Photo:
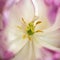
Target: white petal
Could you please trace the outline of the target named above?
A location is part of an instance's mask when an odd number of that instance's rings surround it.
[[[47,8],[44,4],[44,0],[37,0],[38,6],[39,12],[38,10],[39,14],[39,17],[42,18],[46,18]]]
[[[9,51],[11,51],[16,54],[17,53],[18,53],[20,49],[22,49],[23,46],[27,43],[28,39],[29,38],[23,39],[23,35],[25,34],[23,30],[22,32],[22,29],[18,29],[17,26],[18,26],[21,25],[17,22],[19,21],[13,21],[15,20],[11,21],[10,21],[8,25],[8,27],[7,27],[5,32],[7,37],[8,45],[9,49],[8,47]],[[19,24],[19,25],[18,25],[18,24]]]
[[[16,20],[16,21],[21,19],[22,17],[26,20],[28,20],[29,23],[31,21],[34,16],[34,10],[33,5],[31,0],[22,0],[22,1],[15,5],[11,7],[12,8],[8,11],[10,11],[9,20]],[[27,21],[26,21],[26,22],[27,22]]]
[[[37,39],[36,37],[37,42],[36,42],[41,48],[41,46],[46,47],[50,49],[56,50],[60,50],[60,30],[56,30],[51,32],[45,33],[44,32],[39,34],[38,32],[36,35]]]
[[[35,60],[34,49],[34,47],[32,45],[32,41],[29,41],[24,47],[21,51],[19,51],[15,58],[12,60],[18,60],[16,59],[21,60]]]
[[[55,30],[57,31],[54,31],[47,33],[44,34],[39,38],[48,45],[50,45],[54,47],[59,48],[60,46],[60,30]],[[44,43],[43,45],[45,45]],[[50,48],[51,48],[51,47],[50,46]]]
[[[25,45],[28,41],[27,39],[24,40],[20,38],[21,39],[16,39],[15,41],[10,43],[9,50],[13,52],[15,53],[13,54],[17,54]]]
[[[35,52],[36,60],[43,60],[43,56],[41,50],[42,46],[41,45],[37,46],[37,44],[33,45],[35,46]]]

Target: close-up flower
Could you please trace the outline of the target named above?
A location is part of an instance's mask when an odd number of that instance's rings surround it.
[[[60,20],[60,8],[58,8],[58,10],[54,19],[53,15],[52,17],[53,14],[50,15],[52,16],[49,15],[51,18],[50,20],[47,15],[48,11],[47,12],[48,7],[47,6],[51,7],[49,6],[53,7],[52,2],[52,0],[51,0],[49,4],[48,0],[44,1],[45,0],[9,0],[11,1],[7,0],[6,1],[4,0],[0,0],[0,8],[1,6],[0,10],[1,8],[0,13],[0,60],[59,60],[60,58],[60,22],[59,24]],[[55,6],[59,6],[58,3],[57,5],[55,1],[54,4]],[[52,18],[54,23],[52,25]]]

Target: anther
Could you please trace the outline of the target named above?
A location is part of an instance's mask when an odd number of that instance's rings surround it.
[[[25,36],[24,34],[22,38],[25,39],[26,38],[26,34]]]
[[[17,26],[17,28],[22,29],[20,26]]]
[[[42,23],[41,21],[37,21],[36,24],[36,25]]]
[[[26,23],[23,17],[22,19],[23,23],[25,24]]]
[[[35,32],[44,32],[42,30],[38,30]]]

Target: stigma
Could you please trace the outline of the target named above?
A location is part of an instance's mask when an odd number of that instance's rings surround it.
[[[30,22],[26,28],[27,34],[29,35],[33,35],[34,34],[35,26],[34,28],[34,23],[32,22]]]

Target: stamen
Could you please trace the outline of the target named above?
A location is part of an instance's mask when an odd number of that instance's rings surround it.
[[[37,21],[36,24],[36,25],[42,23],[41,21]]]
[[[25,39],[26,38],[26,34],[25,36],[24,34],[22,38]]]
[[[23,23],[26,24],[25,20],[24,19],[23,17],[22,19]]]
[[[23,29],[19,26],[17,26],[18,29]]]
[[[35,32],[44,32],[42,30],[38,30]]]
[[[43,22],[40,21],[35,21],[34,24],[35,28],[36,26],[37,25],[39,24]]]

